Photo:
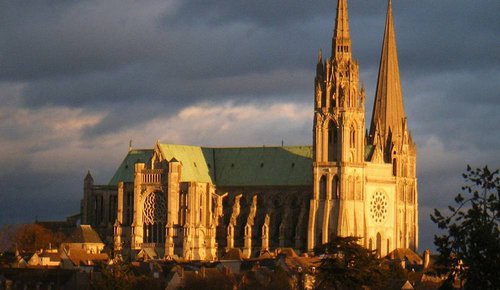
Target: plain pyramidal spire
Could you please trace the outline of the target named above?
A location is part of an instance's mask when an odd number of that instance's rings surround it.
[[[332,42],[332,56],[338,57],[344,55],[351,55],[351,40],[349,30],[348,11],[347,0],[338,0],[337,9],[336,19],[333,37]]]
[[[399,70],[396,42],[393,20],[392,5],[391,1],[389,0],[388,5],[387,12],[380,64],[375,99],[373,113],[370,130],[370,137],[372,144],[377,133],[387,141],[390,134],[393,139],[403,135],[403,124],[405,116]]]
[[[84,180],[88,181],[92,181],[93,183],[93,178],[90,172],[90,171],[89,169],[86,175]]]

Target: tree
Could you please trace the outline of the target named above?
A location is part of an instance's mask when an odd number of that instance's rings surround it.
[[[450,286],[456,278],[467,289],[500,289],[500,234],[499,226],[500,216],[500,183],[499,170],[491,172],[488,167],[473,169],[467,165],[467,171],[463,175],[466,184],[462,187],[463,194],[459,193],[455,198],[456,207],[449,206],[450,215],[444,215],[436,208],[430,218],[446,233],[434,236],[434,242],[440,255],[436,263],[438,273],[447,275],[448,279],[444,286]]]
[[[372,289],[386,289],[389,280],[387,270],[381,266],[381,260],[377,259],[376,251],[369,250],[358,244],[359,237],[334,237],[329,243],[319,246],[314,250],[316,255],[325,255],[318,267],[317,284],[317,289],[362,289],[365,285]]]
[[[185,290],[192,290],[190,289],[199,290],[201,289],[206,290],[212,290],[210,289],[219,290],[229,290],[233,289],[236,282],[233,276],[229,274],[217,270],[209,272],[203,275],[199,273],[194,274],[187,277],[184,282],[184,286],[179,288]]]
[[[288,290],[295,289],[292,279],[287,273],[281,266],[276,266],[274,270],[270,270],[263,268],[258,269],[246,272],[243,276],[241,283],[237,289],[248,290],[258,289],[261,290],[274,290],[279,289]]]
[[[49,247],[50,243],[52,247],[56,247],[63,241],[64,237],[63,233],[54,232],[40,225],[36,224],[26,224],[21,226],[14,232],[13,242],[19,250],[30,251],[35,251],[40,249],[44,249]]]
[[[137,279],[133,273],[129,264],[122,263],[118,263],[111,265],[107,265],[102,262],[99,266],[101,275],[100,279],[93,280],[91,286],[95,289],[109,290],[115,289],[132,290],[137,283]]]

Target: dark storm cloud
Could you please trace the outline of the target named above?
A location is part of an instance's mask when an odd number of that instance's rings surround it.
[[[90,1],[59,4],[19,7],[10,2],[4,10],[3,45],[0,62],[4,79],[29,80],[23,98],[27,107],[43,104],[55,104],[74,106],[94,106],[95,102],[101,103],[131,100],[139,98],[160,99],[167,105],[174,103],[183,105],[212,97],[230,98],[241,95],[226,88],[224,82],[219,81],[220,89],[214,88],[206,95],[206,83],[214,78],[244,76],[253,73],[267,73],[276,69],[307,70],[313,75],[312,65],[318,47],[322,47],[328,55],[335,5],[334,1],[325,0],[306,5],[301,1],[263,1],[259,3],[244,1],[181,1],[175,5],[165,5],[155,18],[138,18],[157,2],[147,2],[143,7],[127,1],[124,6],[131,9],[114,9],[117,5],[105,5]],[[483,23],[499,23],[488,5],[471,10],[472,3],[465,3],[450,10],[450,1],[430,2],[396,2],[395,10],[401,66],[404,73],[431,74],[445,67],[457,69],[484,69],[493,66],[491,59],[497,57],[493,49],[471,54],[480,44],[491,48],[498,41],[490,36],[488,29],[480,29]],[[351,1],[350,6],[351,29],[354,41],[354,51],[364,69],[376,69],[384,23],[385,3]],[[261,91],[262,95],[287,96],[286,90],[281,95],[273,92],[288,88],[285,84],[269,92]],[[374,79],[364,80],[373,86]]]
[[[79,212],[79,204],[81,187],[78,185],[83,179],[73,173],[59,173],[56,178],[51,174],[46,174],[38,172],[33,172],[26,168],[22,168],[22,174],[16,173],[0,174],[0,182],[3,187],[0,196],[0,204],[2,204],[0,212],[0,223],[15,223],[32,222],[37,218],[43,220],[56,220],[69,215]]]
[[[0,120],[1,146],[7,147],[0,160],[9,160],[0,167],[23,168],[22,164],[32,164],[25,170],[27,179],[12,175],[13,169],[0,174],[0,181],[11,188],[20,188],[27,197],[20,201],[15,200],[15,189],[1,191],[2,204],[11,201],[17,205],[32,200],[41,205],[45,195],[62,196],[69,199],[51,212],[72,214],[73,209],[65,211],[63,207],[80,198],[81,177],[80,172],[95,165],[80,160],[113,160],[97,164],[102,171],[95,174],[110,175],[120,158],[113,149],[127,142],[129,138],[144,139],[137,134],[159,117],[181,124],[190,120],[177,120],[183,109],[202,103],[220,104],[227,102],[241,110],[249,104],[291,102],[302,105],[311,98],[317,50],[322,47],[325,56],[329,56],[336,0],[305,1],[291,0],[250,1],[246,0],[96,1],[0,1]],[[468,162],[478,167],[487,163],[500,166],[499,153],[500,136],[496,124],[500,124],[500,81],[500,40],[497,36],[500,30],[500,2],[495,0],[470,1],[442,0],[393,1],[400,69],[409,124],[419,149],[419,178],[421,227],[427,233],[433,232],[427,216],[433,207],[444,207],[460,187],[460,174]],[[370,120],[386,12],[387,1],[352,1],[348,4],[354,57],[359,61],[361,78],[367,89],[366,120]],[[37,166],[50,166],[47,162],[56,156],[58,147],[68,153],[55,162],[75,157],[75,172],[59,175],[68,170],[63,166],[48,173],[32,169]],[[211,134],[205,134],[204,141],[214,145],[224,145],[226,140],[210,140]],[[67,117],[70,121],[64,129],[58,129],[59,123]],[[48,213],[39,205],[33,205],[33,212]],[[160,132],[159,137],[190,132]],[[95,157],[96,152],[106,152],[114,157]],[[74,153],[64,145],[89,151]],[[0,223],[8,219],[12,211],[0,216]],[[72,130],[68,141],[64,139],[64,130]],[[272,132],[262,133],[263,139],[270,140]],[[293,132],[304,132],[303,126],[297,125]],[[310,143],[310,136],[304,136],[301,143]],[[429,234],[422,243],[429,247]],[[18,161],[5,155],[19,155]],[[193,136],[183,140],[201,141]],[[199,120],[193,119],[193,131]],[[59,113],[65,117],[52,118]],[[20,147],[27,152],[15,151]]]

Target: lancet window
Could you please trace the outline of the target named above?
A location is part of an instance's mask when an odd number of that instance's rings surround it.
[[[322,176],[320,180],[320,194],[319,199],[322,200],[326,200],[326,192],[327,188],[326,181],[326,177],[324,176]]]
[[[336,161],[337,149],[336,151],[338,141],[338,137],[337,128],[333,121],[330,120],[328,124],[328,161]]]
[[[355,148],[355,143],[356,139],[355,141],[356,134],[355,130],[353,126],[351,126],[350,129],[350,146],[351,148]]]
[[[339,198],[338,185],[338,177],[336,174],[333,178],[332,185],[332,195],[334,199],[338,199]]]

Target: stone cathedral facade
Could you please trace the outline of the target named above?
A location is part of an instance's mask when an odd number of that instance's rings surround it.
[[[82,205],[82,223],[94,226],[116,252],[132,256],[144,248],[152,248],[165,257],[182,257],[189,260],[212,260],[220,258],[228,251],[234,248],[240,249],[244,257],[252,257],[277,248],[290,247],[300,252],[310,251],[317,245],[328,242],[333,236],[357,236],[364,247],[377,250],[381,257],[398,248],[408,248],[416,251],[418,244],[418,200],[416,170],[416,146],[409,131],[404,109],[391,4],[389,0],[375,99],[369,131],[365,127],[365,90],[360,86],[358,62],[353,58],[348,17],[347,0],[338,0],[331,56],[324,59],[320,50],[314,83],[314,121],[312,146],[215,148],[157,143],[153,149],[130,149],[108,185],[95,185],[89,172],[85,178]]]

